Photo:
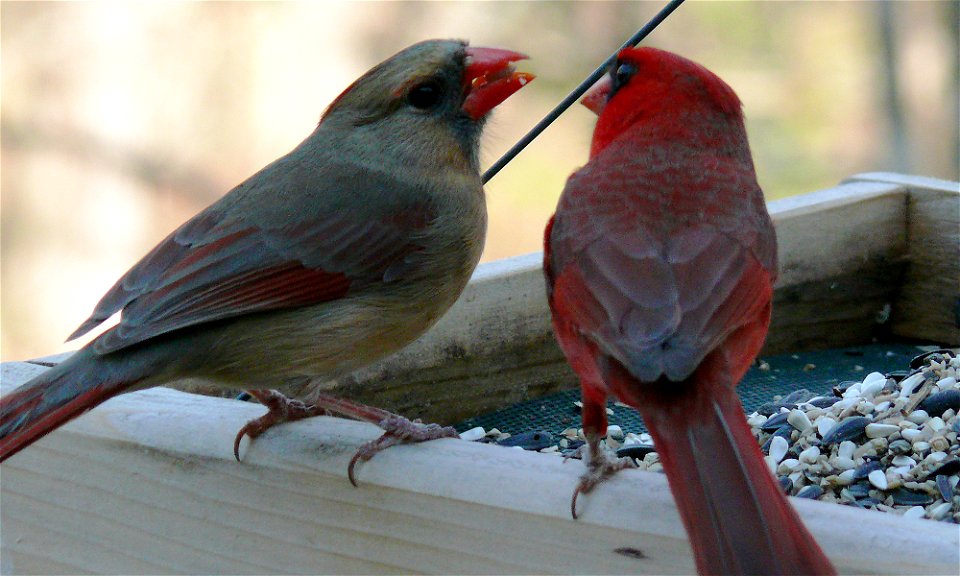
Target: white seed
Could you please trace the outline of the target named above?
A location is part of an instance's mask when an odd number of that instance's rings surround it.
[[[859,398],[860,392],[861,384],[850,385],[843,393],[842,396],[844,399]]]
[[[906,467],[908,470],[916,465],[916,463],[913,459],[908,456],[904,455],[900,455],[894,457],[891,462],[894,466],[901,467]]]
[[[874,412],[875,406],[874,404],[866,400],[862,400],[856,407],[856,411],[860,414],[864,416]]]
[[[837,423],[833,418],[828,417],[824,416],[817,420],[817,430],[821,438],[825,436]]]
[[[925,452],[930,449],[930,444],[925,441],[919,441],[914,443],[913,443],[912,447],[914,452],[919,454]]]
[[[561,438],[558,444],[560,448],[564,449],[568,448],[569,444],[569,440],[565,438]]]
[[[886,424],[871,423],[866,426],[865,431],[867,437],[872,439],[875,438],[884,438],[890,436],[895,432],[899,432],[900,428],[896,425]]]
[[[564,430],[561,434],[567,438],[573,440],[577,439],[577,428],[569,428]]]
[[[946,452],[937,451],[929,453],[924,459],[924,463],[929,465],[933,465],[943,461],[947,456]]]
[[[925,511],[923,507],[919,506],[914,506],[905,511],[902,516],[905,518],[921,519],[925,515]]]
[[[812,424],[807,415],[802,410],[794,409],[789,414],[787,418],[787,422],[796,429],[802,432],[812,427]]]
[[[950,502],[944,502],[937,504],[933,505],[925,514],[931,519],[938,520],[942,518],[950,511],[952,506]]]
[[[624,439],[624,434],[621,427],[617,425],[609,425],[607,428],[607,437],[615,439]]]
[[[778,436],[773,436],[769,449],[769,457],[772,458],[775,464],[779,464],[783,459],[789,448],[788,442],[782,437]]]
[[[956,388],[958,382],[956,378],[952,377],[946,377],[939,380],[936,385],[941,390],[946,390]]]
[[[919,409],[912,412],[908,415],[908,419],[916,424],[922,424],[928,420],[929,416],[927,412]]]
[[[943,419],[939,417],[934,417],[926,422],[925,427],[929,427],[932,431],[937,432],[943,429],[946,425]]]
[[[476,427],[463,432],[460,434],[460,438],[467,441],[476,441],[484,437],[486,433],[483,427]]]
[[[799,455],[799,461],[809,464],[814,464],[817,460],[820,455],[820,451],[818,447],[812,446],[802,451]]]
[[[777,473],[781,475],[789,474],[793,472],[799,467],[800,461],[792,458],[781,461],[777,469]]]
[[[837,475],[837,484],[845,486],[851,484],[853,481],[855,470],[850,469],[846,470]]]
[[[890,401],[884,401],[877,404],[876,403],[875,410],[878,412],[883,412],[887,410],[892,404]]]
[[[858,398],[854,397],[855,398],[844,398],[837,402],[833,404],[831,408],[831,412],[838,414],[850,407],[854,405],[858,402]]]
[[[868,478],[869,482],[878,489],[883,490],[888,487],[888,482],[884,471],[880,470],[875,470],[869,473]]]
[[[860,396],[864,398],[872,398],[881,391],[886,382],[886,377],[882,374],[878,372],[873,372],[866,377],[861,385]]]
[[[758,428],[767,421],[767,416],[762,415],[755,412],[755,413],[748,418],[747,422],[751,427]]]
[[[874,371],[870,373],[863,378],[861,385],[864,386],[878,381],[882,384],[886,381],[886,377],[882,373]]]
[[[919,372],[902,380],[900,384],[901,388],[899,396],[903,398],[910,396],[918,385],[924,381],[923,373]]]
[[[553,445],[539,450],[539,452],[543,453],[558,452],[559,448],[557,445]]]
[[[903,430],[910,429],[917,429],[917,424],[905,419],[898,422],[898,426]]]
[[[845,471],[853,469],[856,467],[856,463],[850,458],[846,458],[837,456],[831,459],[831,463],[835,468],[840,469]]]
[[[844,458],[848,458],[852,459],[857,446],[854,442],[848,440],[840,443],[838,450],[838,456]]]
[[[926,435],[920,430],[916,429],[903,429],[901,432],[902,438],[907,441],[912,443],[920,440]]]

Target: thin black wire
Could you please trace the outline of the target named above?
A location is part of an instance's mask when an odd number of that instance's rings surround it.
[[[685,0],[672,0],[643,27],[620,47],[589,76],[569,94],[549,113],[482,175],[482,182],[486,183],[491,179],[567,109],[575,102],[598,80],[602,77],[622,49],[635,46],[647,36]]]

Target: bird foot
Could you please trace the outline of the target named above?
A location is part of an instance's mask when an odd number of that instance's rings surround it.
[[[453,427],[443,427],[437,424],[424,424],[418,421],[412,421],[404,417],[391,414],[377,424],[385,431],[380,437],[361,446],[351,460],[348,467],[348,476],[351,483],[357,487],[354,471],[356,463],[368,461],[379,452],[395,444],[420,442],[444,438],[455,438],[460,437]]]
[[[624,469],[637,468],[636,462],[631,457],[617,457],[614,452],[605,446],[600,447],[599,442],[596,447],[592,449],[587,445],[582,446],[578,451],[582,453],[585,449],[589,454],[589,458],[585,458],[587,467],[587,471],[581,476],[578,484],[574,491],[571,503],[571,514],[574,519],[578,518],[576,508],[578,496],[582,493],[587,493],[591,491],[599,484]]]
[[[234,445],[234,456],[240,462],[239,449],[240,443],[244,436],[248,436],[252,441],[268,429],[277,424],[318,416],[330,414],[326,409],[315,405],[309,405],[299,400],[289,398],[275,390],[251,390],[250,394],[258,399],[269,410],[266,414],[260,417],[249,421],[240,429],[235,438]]]

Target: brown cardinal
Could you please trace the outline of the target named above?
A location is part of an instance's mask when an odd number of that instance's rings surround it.
[[[571,503],[575,514],[577,493],[588,491],[605,477],[632,464],[606,454],[599,444],[607,426],[605,407],[608,393],[639,410],[653,437],[702,574],[829,574],[834,570],[781,491],[764,462],[734,389],[763,345],[770,319],[773,284],[777,273],[775,233],[756,179],[739,99],[725,82],[698,64],[665,51],[645,48],[624,50],[609,74],[583,101],[598,114],[589,163],[570,177],[545,235],[544,266],[555,333],[564,353],[581,379],[584,429],[588,442],[588,468]]]
[[[343,92],[328,108],[314,132],[291,152],[270,164],[170,234],[119,280],[70,339],[81,336],[120,310],[120,322],[63,362],[0,399],[0,460],[5,459],[64,423],[116,395],[185,378],[201,379],[221,386],[249,388],[271,411],[244,427],[236,437],[255,436],[277,422],[331,411],[383,425],[385,435],[359,451],[356,458],[368,459],[379,449],[402,440],[420,440],[455,434],[451,428],[415,424],[389,413],[321,395],[312,407],[287,399],[278,390],[300,389],[309,379],[328,379],[366,365],[401,348],[426,331],[457,299],[478,262],[485,238],[486,209],[478,162],[478,145],[484,121],[490,111],[534,77],[514,70],[511,63],[526,57],[509,50],[468,47],[464,41],[434,40],[413,45],[371,69]]]

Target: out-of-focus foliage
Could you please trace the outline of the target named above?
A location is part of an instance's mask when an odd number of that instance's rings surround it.
[[[358,74],[412,42],[431,37],[463,37],[478,45],[504,46],[529,53],[537,80],[501,107],[487,130],[483,160],[490,164],[616,47],[660,8],[660,2],[129,3],[4,3],[0,7],[2,72],[2,359],[21,359],[73,348],[59,343],[84,318],[117,277],[178,224],[295,144],[311,131],[324,107]],[[855,172],[897,169],[957,180],[957,2],[894,2],[892,38],[881,36],[879,2],[689,2],[669,18],[646,42],[698,60],[729,81],[744,101],[758,173],[770,199],[826,187]],[[576,105],[487,186],[491,221],[485,260],[538,250],[543,227],[570,172],[585,161],[593,122],[590,112]],[[893,157],[890,106],[884,86],[888,73],[895,77],[909,157]],[[897,66],[890,71],[882,57],[885,40],[893,48]]]

